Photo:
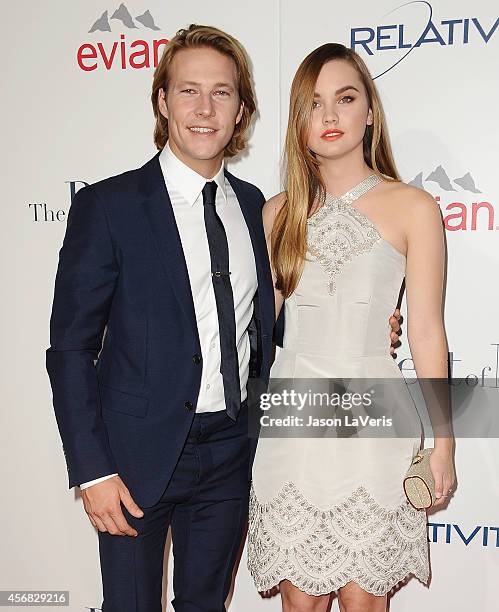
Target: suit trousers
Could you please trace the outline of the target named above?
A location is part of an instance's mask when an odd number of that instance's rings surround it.
[[[138,531],[137,537],[112,535],[107,532],[99,532],[99,550],[103,590],[102,612],[161,612],[164,550],[168,530],[171,525],[174,564],[173,571],[173,606],[176,612],[223,612],[230,588],[233,568],[246,526],[248,512],[250,443],[248,436],[247,402],[244,401],[235,423],[228,417],[225,410],[196,414],[187,439],[171,479],[160,499],[154,506],[142,509],[145,515],[141,518],[134,517],[121,505],[126,520]]]

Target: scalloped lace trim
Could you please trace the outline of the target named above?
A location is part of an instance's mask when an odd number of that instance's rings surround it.
[[[259,503],[252,485],[250,495],[248,545],[248,568],[259,591],[270,589],[284,579],[288,579],[302,591],[314,596],[331,593],[352,580],[369,593],[380,596],[388,592],[398,583],[412,573],[426,585],[429,575],[429,556],[426,512],[416,510],[407,502],[393,509],[387,509],[380,505],[364,487],[360,486],[340,503],[326,510],[318,508],[309,502],[292,482],[286,482],[274,498],[265,503]]]

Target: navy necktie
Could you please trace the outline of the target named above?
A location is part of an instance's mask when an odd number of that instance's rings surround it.
[[[227,415],[235,422],[240,408],[241,398],[238,356],[236,344],[236,335],[235,312],[232,288],[230,279],[228,242],[223,224],[216,211],[215,203],[217,186],[216,182],[212,181],[206,183],[202,191],[204,210],[204,217],[211,261],[211,272],[218,316],[221,357],[221,366],[220,370],[222,374],[225,402]]]

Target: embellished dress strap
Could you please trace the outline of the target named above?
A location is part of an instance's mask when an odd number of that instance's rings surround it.
[[[361,255],[368,252],[381,238],[377,229],[370,220],[352,205],[354,201],[384,180],[374,173],[364,179],[350,190],[341,196],[334,196],[327,191],[322,206],[307,221],[307,228],[308,252],[317,258],[323,268],[327,278],[326,288],[329,294],[333,295],[336,290],[336,280],[346,264]]]
[[[377,174],[373,173],[368,176],[346,193],[340,196],[334,196],[326,191],[326,202],[333,203],[337,201],[347,204],[351,204],[378,184],[384,181]]]
[[[348,192],[342,196],[340,196],[344,199],[348,199],[351,203],[356,200],[378,184],[383,181],[377,174],[373,173],[368,176],[362,181]]]

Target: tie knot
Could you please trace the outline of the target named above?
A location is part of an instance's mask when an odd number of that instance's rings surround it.
[[[215,181],[210,181],[205,183],[202,191],[203,197],[203,203],[204,205],[208,204],[215,205],[216,198],[217,184]]]

